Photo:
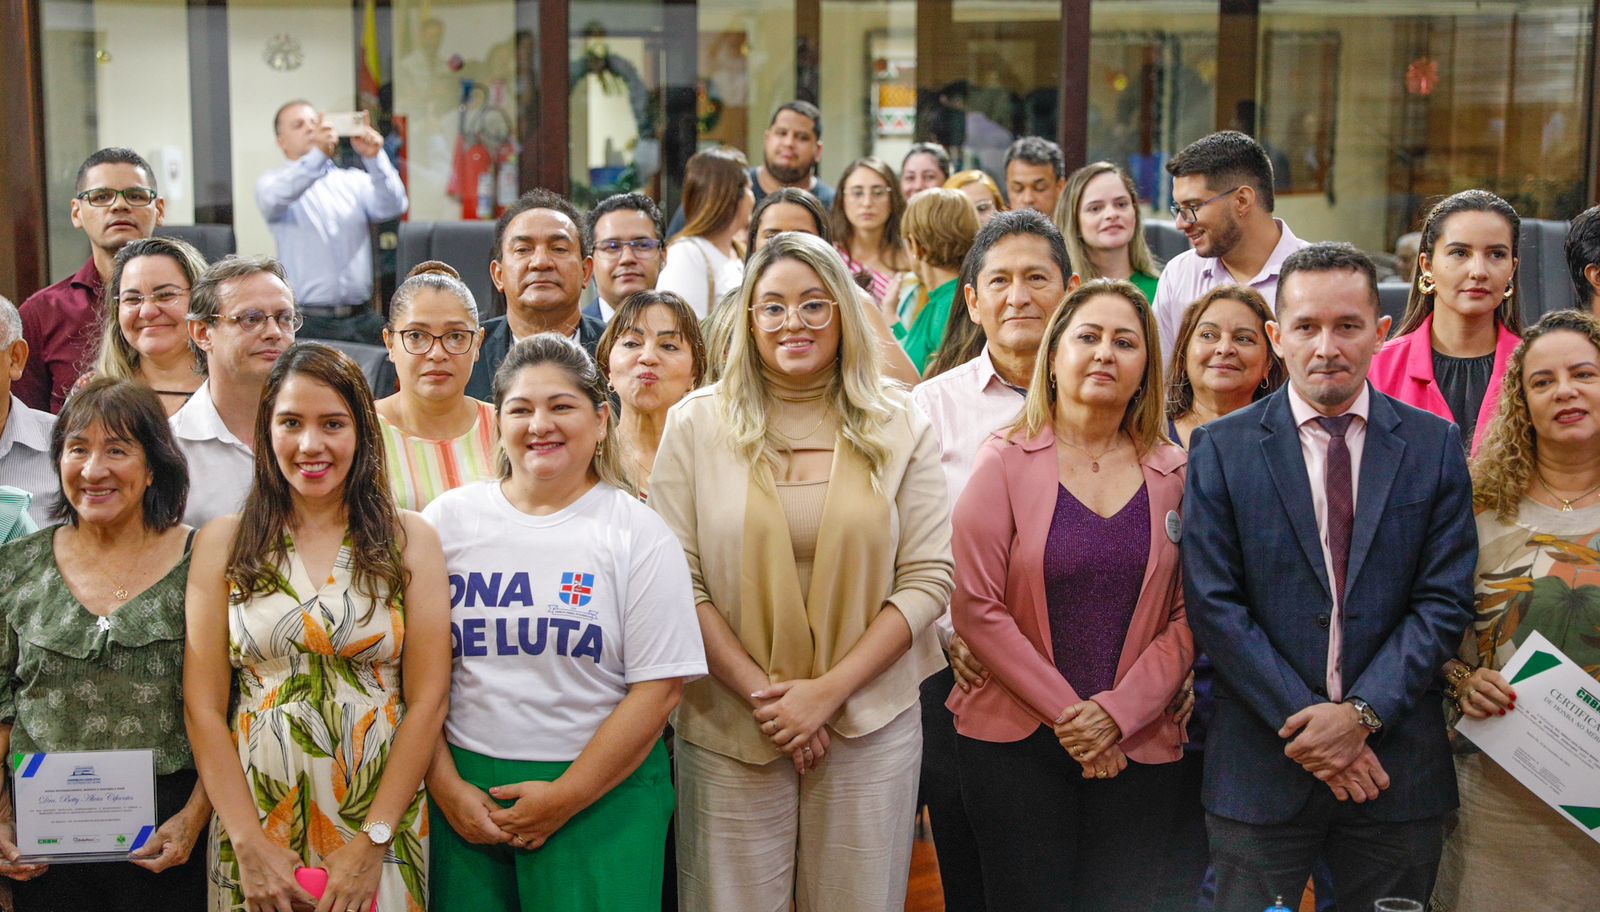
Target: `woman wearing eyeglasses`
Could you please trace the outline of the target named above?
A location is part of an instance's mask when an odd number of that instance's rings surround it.
[[[832,206],[831,217],[834,244],[851,273],[865,272],[870,278],[869,290],[875,302],[882,301],[894,278],[910,267],[910,260],[901,243],[900,224],[906,203],[898,188],[898,178],[886,163],[874,156],[854,160],[844,171]]]
[[[742,242],[755,204],[747,162],[742,151],[718,148],[695,153],[686,166],[683,196],[687,222],[682,231],[670,239],[666,260],[656,284],[656,290],[674,292],[684,299],[702,320],[723,296],[739,286],[744,274]]]
[[[691,393],[671,411],[652,477],[651,503],[681,540],[688,559],[711,676],[687,684],[677,713],[679,894],[682,908],[715,912],[757,909],[901,909],[906,896],[921,743],[919,683],[944,664],[932,627],[953,586],[946,487],[932,428],[901,392],[882,380],[882,355],[863,300],[839,256],[821,239],[798,232],[775,235],[750,262],[723,377],[717,385]]]
[[[138,380],[156,392],[168,417],[184,406],[206,378],[188,339],[187,319],[191,290],[208,265],[198,251],[189,244],[176,238],[153,237],[132,242],[117,252],[108,285],[98,353],[91,376]]]
[[[454,269],[439,261],[426,261],[413,269],[392,297],[389,325],[382,334],[396,371],[398,392],[376,403],[391,488],[399,508],[419,511],[444,491],[494,477],[495,423],[492,405],[464,395],[484,337],[473,297]]]

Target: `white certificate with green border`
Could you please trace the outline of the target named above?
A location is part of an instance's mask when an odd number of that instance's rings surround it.
[[[157,824],[153,750],[122,750],[106,751],[15,753],[11,761],[18,847],[25,861],[55,864],[78,862],[123,861],[150,838]]]
[[[1518,695],[1515,710],[1483,720],[1462,717],[1456,730],[1569,821],[1600,843],[1600,683],[1538,633],[1532,631],[1501,672]]]

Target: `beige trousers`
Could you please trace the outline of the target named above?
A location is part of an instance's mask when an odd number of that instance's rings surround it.
[[[834,735],[826,758],[817,769],[800,777],[788,756],[764,765],[750,765],[679,740],[677,744],[677,849],[680,907],[697,912],[789,912],[827,912],[897,912],[904,908],[909,874],[922,741],[920,709],[914,705],[877,731],[852,739]]]

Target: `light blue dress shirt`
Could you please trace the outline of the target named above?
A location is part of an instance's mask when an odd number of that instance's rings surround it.
[[[369,223],[397,218],[407,210],[408,199],[400,177],[384,153],[362,160],[364,170],[338,168],[320,149],[313,149],[301,158],[262,176],[257,183],[256,200],[276,241],[278,254],[299,304],[343,307],[369,302],[373,286],[373,265],[369,233]]]

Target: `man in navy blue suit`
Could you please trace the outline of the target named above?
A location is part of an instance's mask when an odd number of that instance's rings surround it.
[[[1368,367],[1387,335],[1372,262],[1351,245],[1322,243],[1297,251],[1284,262],[1270,337],[1292,380],[1276,394],[1195,431],[1189,461],[1182,544],[1188,616],[1198,642],[1216,664],[1215,715],[1207,742],[1203,798],[1218,885],[1217,910],[1256,912],[1279,894],[1294,903],[1319,856],[1329,864],[1341,908],[1368,910],[1382,896],[1429,900],[1441,852],[1443,819],[1458,803],[1442,705],[1440,667],[1455,653],[1471,614],[1476,547],[1469,476],[1456,426],[1383,395],[1366,383]]]

